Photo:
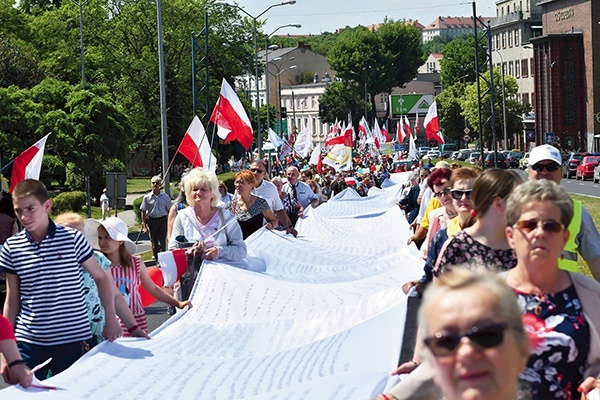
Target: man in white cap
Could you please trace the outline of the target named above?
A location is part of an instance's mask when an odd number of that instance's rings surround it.
[[[600,281],[600,235],[589,212],[579,200],[573,199],[574,205],[574,216],[568,228],[570,236],[559,261],[559,268],[574,272],[578,270],[577,253],[581,254],[582,258],[586,261],[595,279]],[[562,177],[562,171],[561,167],[562,159],[559,150],[547,143],[536,147],[530,152],[528,174],[529,180],[549,179],[560,185]]]
[[[149,231],[152,244],[154,259],[158,260],[157,253],[164,252],[167,248],[166,240],[167,228],[167,217],[172,204],[170,198],[165,192],[161,190],[163,182],[161,176],[153,176],[151,179],[152,191],[145,195],[140,206],[141,213],[142,229],[143,233]]]

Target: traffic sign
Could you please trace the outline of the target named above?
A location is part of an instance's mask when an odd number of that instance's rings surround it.
[[[535,137],[535,131],[528,130],[527,132],[526,130],[526,135],[527,139],[534,139]]]
[[[469,142],[471,138],[469,138],[471,137],[467,134],[463,136],[463,141],[468,142]]]
[[[470,129],[467,127],[464,128],[464,132],[467,136],[470,132]]]
[[[555,133],[553,132],[548,132],[544,133],[544,142],[548,144],[553,144],[555,140]]]

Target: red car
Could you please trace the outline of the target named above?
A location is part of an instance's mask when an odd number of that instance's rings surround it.
[[[577,166],[576,171],[576,179],[586,180],[588,178],[593,179],[594,170],[595,166],[597,166],[600,161],[600,156],[587,156],[582,159],[581,163]]]

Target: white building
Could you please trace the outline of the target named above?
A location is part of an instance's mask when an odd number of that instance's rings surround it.
[[[491,20],[492,32],[492,60],[494,65],[498,66],[505,75],[510,75],[517,80],[519,87],[516,99],[524,104],[531,104],[535,111],[534,76],[534,51],[529,44],[529,39],[533,37],[537,27],[541,26],[541,6],[536,5],[540,0],[498,0],[496,4],[497,17]]]
[[[297,133],[308,127],[312,137],[313,143],[324,142],[326,136],[329,131],[329,124],[321,122],[319,115],[319,105],[320,99],[328,86],[331,82],[322,82],[282,87],[281,92],[281,96],[282,106],[287,107],[287,127],[290,134],[296,127]]]
[[[423,42],[425,43],[432,40],[436,36],[453,39],[464,34],[473,32],[473,17],[444,17],[440,16],[428,25],[423,31]]]

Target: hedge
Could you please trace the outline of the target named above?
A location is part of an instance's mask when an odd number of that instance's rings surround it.
[[[52,214],[57,215],[67,211],[77,212],[81,211],[86,204],[87,197],[85,192],[81,191],[75,191],[71,192],[63,192],[52,198],[53,205],[52,208]]]

